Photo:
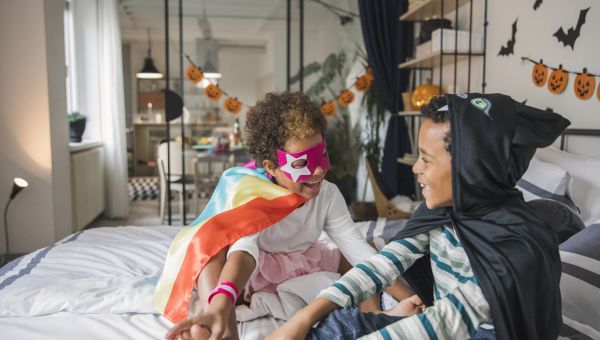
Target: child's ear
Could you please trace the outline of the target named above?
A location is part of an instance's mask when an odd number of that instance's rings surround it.
[[[275,170],[276,170],[278,166],[273,161],[269,160],[263,160],[262,165],[262,166],[271,176],[275,176]]]

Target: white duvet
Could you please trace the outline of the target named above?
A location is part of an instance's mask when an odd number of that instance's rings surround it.
[[[83,314],[123,314],[128,313],[157,314],[152,305],[154,288],[161,273],[165,255],[171,240],[178,231],[179,227],[113,227],[87,230],[73,235],[52,246],[38,250],[4,267],[0,273],[0,316],[36,316],[64,312]],[[249,307],[238,307],[237,314],[239,321],[247,321],[266,316],[273,316],[278,319],[285,320],[317,296],[319,291],[329,286],[340,276],[336,273],[320,272],[290,280],[278,287],[278,295],[266,293],[255,294]]]

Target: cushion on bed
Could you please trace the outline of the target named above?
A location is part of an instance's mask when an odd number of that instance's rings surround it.
[[[568,172],[571,178],[567,187],[567,194],[574,202],[576,206],[580,209],[582,219],[587,226],[600,218],[600,159],[585,157],[558,150],[555,146],[537,150],[536,156],[539,160],[557,165]]]
[[[524,201],[530,201],[536,199],[548,199],[560,202],[576,212],[577,208],[571,199],[567,195],[567,188],[570,181],[570,177],[568,172],[559,166],[550,163],[544,162],[534,157],[531,161],[527,170],[523,176],[517,183],[516,188],[520,190],[523,194]]]
[[[560,245],[560,253],[562,264],[562,273],[560,285],[561,289],[563,321],[565,326],[561,335],[565,336],[575,331],[583,334],[593,339],[600,339],[600,246],[600,219],[596,224],[590,225]]]

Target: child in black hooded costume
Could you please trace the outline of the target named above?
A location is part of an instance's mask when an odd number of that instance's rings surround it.
[[[301,310],[267,339],[302,339],[310,331],[309,338],[347,339],[362,337],[377,339],[463,339],[514,339],[541,340],[556,339],[561,329],[561,304],[559,286],[561,269],[557,238],[552,229],[523,199],[515,184],[526,170],[536,149],[550,145],[570,123],[560,115],[526,106],[500,94],[473,94],[449,95],[435,99],[423,112],[424,119],[419,138],[419,159],[413,170],[422,186],[425,200],[402,231],[378,254],[352,269],[308,306]],[[316,329],[309,329],[335,308],[353,306],[377,292],[401,275],[408,281],[428,307],[420,306],[418,300],[413,309],[402,303],[389,315],[362,314],[356,309],[339,309],[330,314]],[[449,281],[451,290],[443,289]],[[428,167],[435,168],[433,177]],[[434,295],[436,305],[430,306]]]

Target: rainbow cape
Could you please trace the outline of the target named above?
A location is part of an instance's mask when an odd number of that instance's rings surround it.
[[[204,210],[189,226],[183,228],[174,238],[168,251],[162,275],[157,284],[154,297],[154,308],[174,323],[187,319],[190,300],[198,275],[211,258],[221,250],[244,236],[258,232],[278,222],[304,203],[305,199],[281,186],[274,184],[266,177],[264,169],[253,170],[248,168],[236,167],[224,171],[212,196]]]

